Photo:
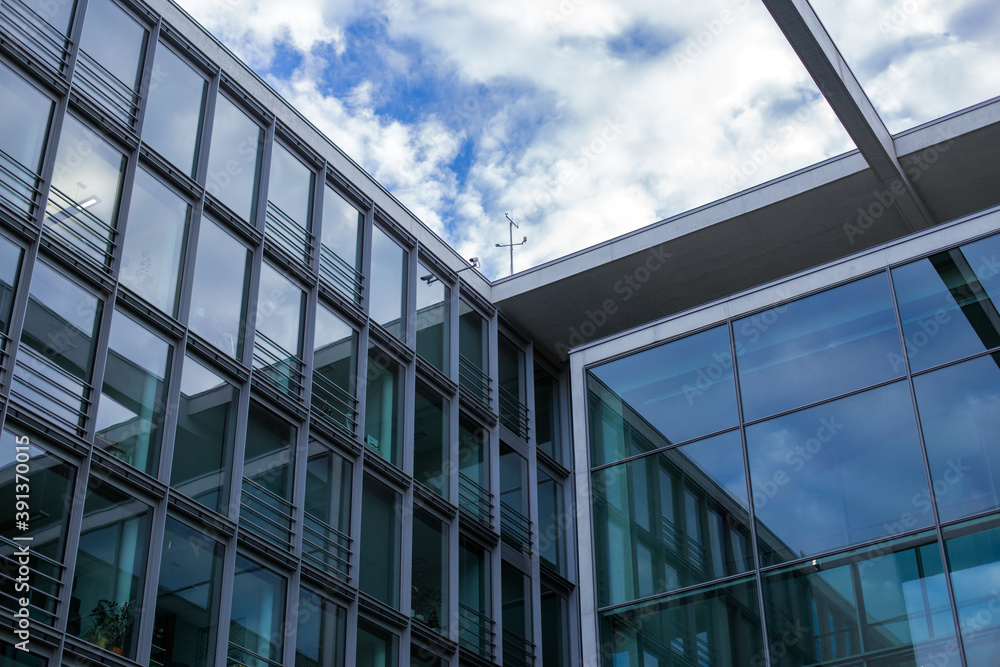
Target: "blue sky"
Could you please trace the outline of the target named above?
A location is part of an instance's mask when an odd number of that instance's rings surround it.
[[[759,0],[703,0],[697,4],[648,0],[509,0],[504,3],[473,3],[462,0],[181,0],[181,4],[428,225],[468,257],[479,256],[489,278],[507,274],[507,253],[493,244],[507,241],[506,212],[511,212],[530,241],[514,257],[519,271],[641,227],[852,149],[852,144]],[[814,7],[894,133],[1000,94],[1000,6],[993,0],[815,0]]]

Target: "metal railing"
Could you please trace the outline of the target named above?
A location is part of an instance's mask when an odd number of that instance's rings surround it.
[[[301,396],[304,383],[303,367],[304,363],[295,355],[286,350],[260,331],[256,331],[254,340],[253,361],[255,376],[261,379],[280,393],[286,394],[296,399]]]
[[[459,355],[459,384],[462,389],[466,391],[476,399],[488,406],[490,405],[491,388],[489,376],[475,364],[462,355]]]
[[[700,544],[688,536],[682,535],[668,518],[662,517],[662,527],[665,543],[677,557],[683,560],[685,558],[693,571],[704,574],[709,564],[705,548]]]
[[[10,357],[11,359],[10,351],[11,339],[0,331],[0,387],[4,384],[9,367]]]
[[[271,202],[267,201],[265,223],[265,237],[284,250],[294,258],[308,265],[313,249],[312,235],[296,221]]]
[[[363,288],[363,274],[346,262],[321,243],[320,248],[319,277],[350,298],[357,304],[361,303]]]
[[[463,473],[459,473],[459,509],[471,518],[486,526],[491,528],[493,507],[492,497],[489,491],[481,486]]]
[[[55,627],[58,616],[64,566],[32,549],[27,567],[30,569],[29,590],[15,595],[15,581],[20,567],[25,564],[13,555],[24,545],[4,537],[0,537],[0,581],[4,582],[0,590],[0,608],[13,613],[20,609],[20,598],[27,597],[30,618],[34,621],[50,627]]]
[[[513,394],[500,386],[498,392],[500,411],[500,420],[506,427],[523,438],[528,439],[528,408]]]
[[[39,187],[40,177],[36,174],[22,165],[4,151],[0,150],[0,200],[12,209],[29,217],[33,215],[36,203],[39,199],[40,193]]]
[[[91,400],[92,386],[64,370],[27,345],[19,345],[16,358],[10,395],[12,400],[46,417],[59,427],[81,436],[85,434],[86,417]]]
[[[531,521],[518,511],[501,501],[500,506],[501,528],[501,538],[505,541],[527,554],[531,551]]]
[[[244,647],[238,643],[233,641],[229,641],[228,645],[227,666],[240,667],[282,667],[281,662],[271,660]]]
[[[46,232],[86,257],[96,262],[103,267],[110,266],[116,244],[117,231],[87,210],[87,203],[76,201],[55,187],[51,186],[46,214],[45,225]]]
[[[64,34],[36,12],[19,0],[4,0],[0,5],[0,25],[23,46],[44,62],[58,71],[62,71],[68,62],[68,50],[69,42]]]
[[[289,502],[248,477],[243,477],[240,504],[240,525],[268,542],[276,543],[288,551],[292,549],[293,505]]]
[[[307,512],[304,516],[302,557],[320,569],[330,572],[337,578],[347,583],[350,577],[351,538],[327,523],[313,516]]]
[[[494,622],[486,615],[461,602],[459,602],[459,646],[487,660],[492,660],[495,643]]]
[[[535,654],[534,656],[535,645],[519,634],[505,628],[502,633],[503,659],[504,666],[509,665],[513,667],[531,667],[534,663]]]
[[[318,369],[313,372],[312,396],[313,404],[313,413],[332,426],[347,433],[353,437],[357,429],[357,409],[358,401],[355,397],[335,383],[327,378]]]
[[[123,82],[91,56],[81,49],[77,58],[74,78],[76,83],[115,116],[129,127],[133,127],[137,119],[139,96],[131,86]]]

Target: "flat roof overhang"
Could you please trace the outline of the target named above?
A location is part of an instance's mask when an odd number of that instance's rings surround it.
[[[537,346],[563,362],[569,349],[894,240],[915,231],[897,209],[894,194],[881,182],[857,150],[794,173],[733,196],[653,224],[642,229],[495,282],[492,287],[493,302],[509,320],[531,335]],[[937,225],[1000,204],[1000,99],[995,99],[908,131],[893,138],[899,161]]]

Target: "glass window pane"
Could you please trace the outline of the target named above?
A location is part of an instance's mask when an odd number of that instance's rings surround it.
[[[142,131],[143,141],[189,176],[195,175],[199,137],[202,126],[202,116],[207,87],[207,80],[164,44],[160,43],[157,47],[154,59]]]
[[[417,283],[416,306],[416,350],[426,361],[447,375],[448,371],[450,324],[450,289],[422,264],[418,264],[419,279]]]
[[[297,429],[270,410],[251,400],[247,428],[240,513],[239,520],[241,525],[274,545],[290,549],[292,538],[292,484]]]
[[[463,301],[459,303],[459,345],[460,361],[459,378],[461,387],[472,393],[473,396],[485,402],[489,402],[488,351],[487,347],[489,338],[487,322],[480,314]]]
[[[248,266],[251,259],[251,251],[208,217],[202,219],[195,265],[189,318],[191,330],[200,335],[226,353],[235,358],[240,356],[246,324]]]
[[[488,436],[487,430],[463,413],[459,415],[459,506],[461,510],[485,525],[492,525],[492,517],[489,510],[492,500],[489,489],[490,485],[489,464],[487,448]]]
[[[530,664],[530,658],[533,652],[531,615],[530,611],[531,589],[530,578],[508,563],[503,561],[501,570],[502,618],[503,653],[505,661],[517,664]]]
[[[351,554],[351,516],[353,485],[353,463],[329,449],[318,441],[310,441],[306,475],[304,509],[303,557],[313,566],[323,568],[346,581],[349,574],[349,561]]]
[[[99,479],[91,477],[84,506],[84,512],[73,583],[71,607],[79,610],[79,617],[72,613],[67,628],[69,632],[99,646],[134,659],[137,646],[137,624],[143,604],[143,589],[152,514],[150,507]]]
[[[110,83],[124,84],[128,89],[136,90],[138,86],[146,35],[146,30],[136,21],[111,0],[88,0],[84,25],[80,40],[80,46],[104,71],[98,74]],[[103,92],[107,95],[113,95],[115,87]],[[106,79],[109,73],[115,79]],[[104,100],[103,95],[98,95],[99,100]],[[88,70],[93,65],[87,64]]]
[[[525,369],[525,352],[501,334],[498,347],[498,375],[500,418],[503,425],[526,440],[528,436],[528,426],[526,400]]]
[[[305,296],[304,291],[265,261],[262,266],[257,307],[256,331],[265,336],[270,348],[278,347],[273,352],[286,356],[302,357],[302,344],[301,325]]]
[[[176,313],[178,277],[191,206],[187,202],[141,167],[137,172],[133,188],[125,234],[120,274],[120,282],[172,317]]]
[[[962,247],[962,252],[976,276],[982,288],[990,298],[996,309],[1000,300],[1000,263],[998,263],[998,255],[1000,255],[1000,235],[995,235]]]
[[[997,479],[1000,469],[1000,354],[979,358],[914,378],[914,385],[940,520],[948,521],[979,512],[1000,507],[1000,486]],[[926,488],[914,502],[925,512],[930,510],[931,495]]]
[[[839,659],[867,656],[880,660],[864,664],[911,666],[933,664],[946,653],[946,647],[954,645],[955,634],[938,542],[932,533],[849,554],[813,561],[809,564],[769,573],[764,578],[764,590],[772,663],[776,667],[799,667],[805,665],[828,664]]]
[[[6,335],[9,329],[23,253],[22,249],[4,237],[0,235],[0,334]]]
[[[538,487],[539,555],[543,564],[560,573],[565,573],[565,530],[569,518],[565,512],[564,505],[563,486],[539,468],[538,473]]]
[[[381,457],[398,467],[402,467],[402,452],[401,441],[402,437],[403,377],[403,367],[386,353],[372,346],[369,350],[365,413],[365,443]]]
[[[329,186],[325,186],[324,195],[321,241],[324,248],[332,253],[332,257],[323,252],[320,264],[320,275],[335,287],[357,303],[360,303],[361,291],[361,266],[362,262],[361,241],[365,215]]]
[[[544,583],[541,583],[541,624],[542,664],[546,667],[569,667],[569,639],[570,635],[568,601]]]
[[[157,595],[151,660],[162,665],[186,665],[190,667],[212,667],[215,663],[215,641],[217,633],[224,551],[223,545],[168,516],[164,537]]]
[[[110,262],[110,238],[118,208],[122,177],[125,161],[123,154],[71,115],[66,115],[63,123],[49,197],[45,223],[51,233],[87,257],[103,265]]]
[[[748,571],[753,567],[746,485],[739,432],[732,432],[598,471],[593,474],[597,581],[601,605],[616,604]]]
[[[608,463],[633,455],[692,439],[734,426],[738,423],[732,361],[728,330],[723,326],[674,341],[592,369],[588,375],[589,408],[592,466]]]
[[[98,406],[96,444],[118,458],[151,475],[156,475],[166,402],[167,379],[173,348],[160,337],[154,334],[120,311],[116,311],[112,321],[102,394]]]
[[[459,589],[459,642],[460,646],[490,660],[492,656],[492,645],[493,641],[491,603],[491,587],[489,554],[485,549],[464,539],[460,539],[458,583]]]
[[[923,511],[913,502],[927,487],[910,394],[905,383],[896,383],[748,427],[746,434],[756,518],[762,559],[779,562],[852,545],[931,525],[933,517],[929,506]]]
[[[528,553],[531,549],[531,525],[528,519],[529,513],[528,470],[527,461],[513,449],[501,441],[500,447],[499,466],[501,514],[501,536],[507,543]]]
[[[345,643],[347,610],[340,606],[323,598],[309,590],[301,589],[299,595],[299,599],[296,607],[298,615],[297,622],[295,667],[339,667],[345,664]]]
[[[428,386],[418,380],[416,385],[414,439],[414,478],[445,499],[449,497],[450,420],[449,413],[449,402]]]
[[[69,0],[62,2],[53,2],[45,0],[20,0],[39,16],[43,18],[60,33],[64,35],[68,35],[71,22],[76,4],[73,0]]]
[[[962,249],[953,249],[893,270],[893,277],[911,370],[915,372],[956,359],[1000,346],[1000,322],[995,303],[990,300],[972,265],[978,258],[974,250],[968,258]],[[903,358],[896,357],[893,364],[900,370],[904,369]]]
[[[228,514],[228,501],[238,396],[238,389],[191,357],[186,357],[182,374],[181,392],[170,482],[171,486],[223,515]]]
[[[750,421],[901,376],[903,369],[894,367],[893,359],[901,356],[899,336],[886,274],[878,274],[734,322],[733,326],[739,369],[744,420]]]
[[[393,335],[402,340],[405,340],[406,328],[404,316],[406,296],[406,251],[376,226],[373,233],[370,290],[370,314],[372,321],[381,325]]]
[[[248,222],[254,223],[254,206],[258,187],[263,135],[261,128],[225,96],[220,94],[217,98],[208,166],[207,190],[235,213]]]
[[[313,172],[279,143],[274,143],[271,158],[268,197],[267,234],[277,245],[290,253],[293,257],[308,260],[308,232],[311,228],[310,223],[310,216],[314,177]]]
[[[447,636],[448,622],[448,592],[449,566],[448,534],[445,526],[439,521],[428,515],[414,513],[413,530],[411,616],[431,628]]]
[[[392,633],[362,619],[358,623],[356,667],[396,667],[397,663],[398,643],[398,637]]]
[[[29,213],[35,196],[32,189],[37,187],[42,157],[54,105],[53,101],[0,62],[0,167],[0,198],[25,213]]]
[[[996,614],[997,600],[997,582],[1000,578],[1000,523],[995,517],[944,529],[947,556],[954,595],[960,620],[967,665],[991,665],[1000,653],[1000,615]]]
[[[313,411],[329,422],[353,435],[356,429],[356,386],[358,333],[321,304],[317,309],[314,358]]]
[[[401,564],[400,529],[401,496],[397,492],[366,474],[363,487],[360,558],[359,573],[361,591],[370,595],[394,608],[399,606],[399,575]]]
[[[560,434],[561,424],[559,401],[559,388],[557,380],[537,365],[534,368],[534,414],[537,446],[539,450],[552,458],[559,463],[563,463],[561,438]]]
[[[249,667],[267,667],[281,662],[283,649],[285,600],[287,583],[285,578],[241,555],[237,555],[229,633],[229,661]]]
[[[684,594],[661,601],[637,605],[600,614],[600,630],[604,667],[617,667],[623,665],[711,665],[715,667],[739,667],[766,663],[756,588],[753,582],[742,581]]]

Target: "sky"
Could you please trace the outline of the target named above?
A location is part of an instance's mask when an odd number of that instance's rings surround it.
[[[508,212],[529,242],[515,249],[515,271],[522,271],[854,149],[852,142],[759,0],[701,0],[697,3],[656,0],[334,0],[179,0],[180,4],[426,224],[467,258],[480,257],[483,273],[492,280],[509,274],[508,242]],[[1000,94],[1000,4],[993,0],[814,0],[814,7],[891,132],[898,132]]]

